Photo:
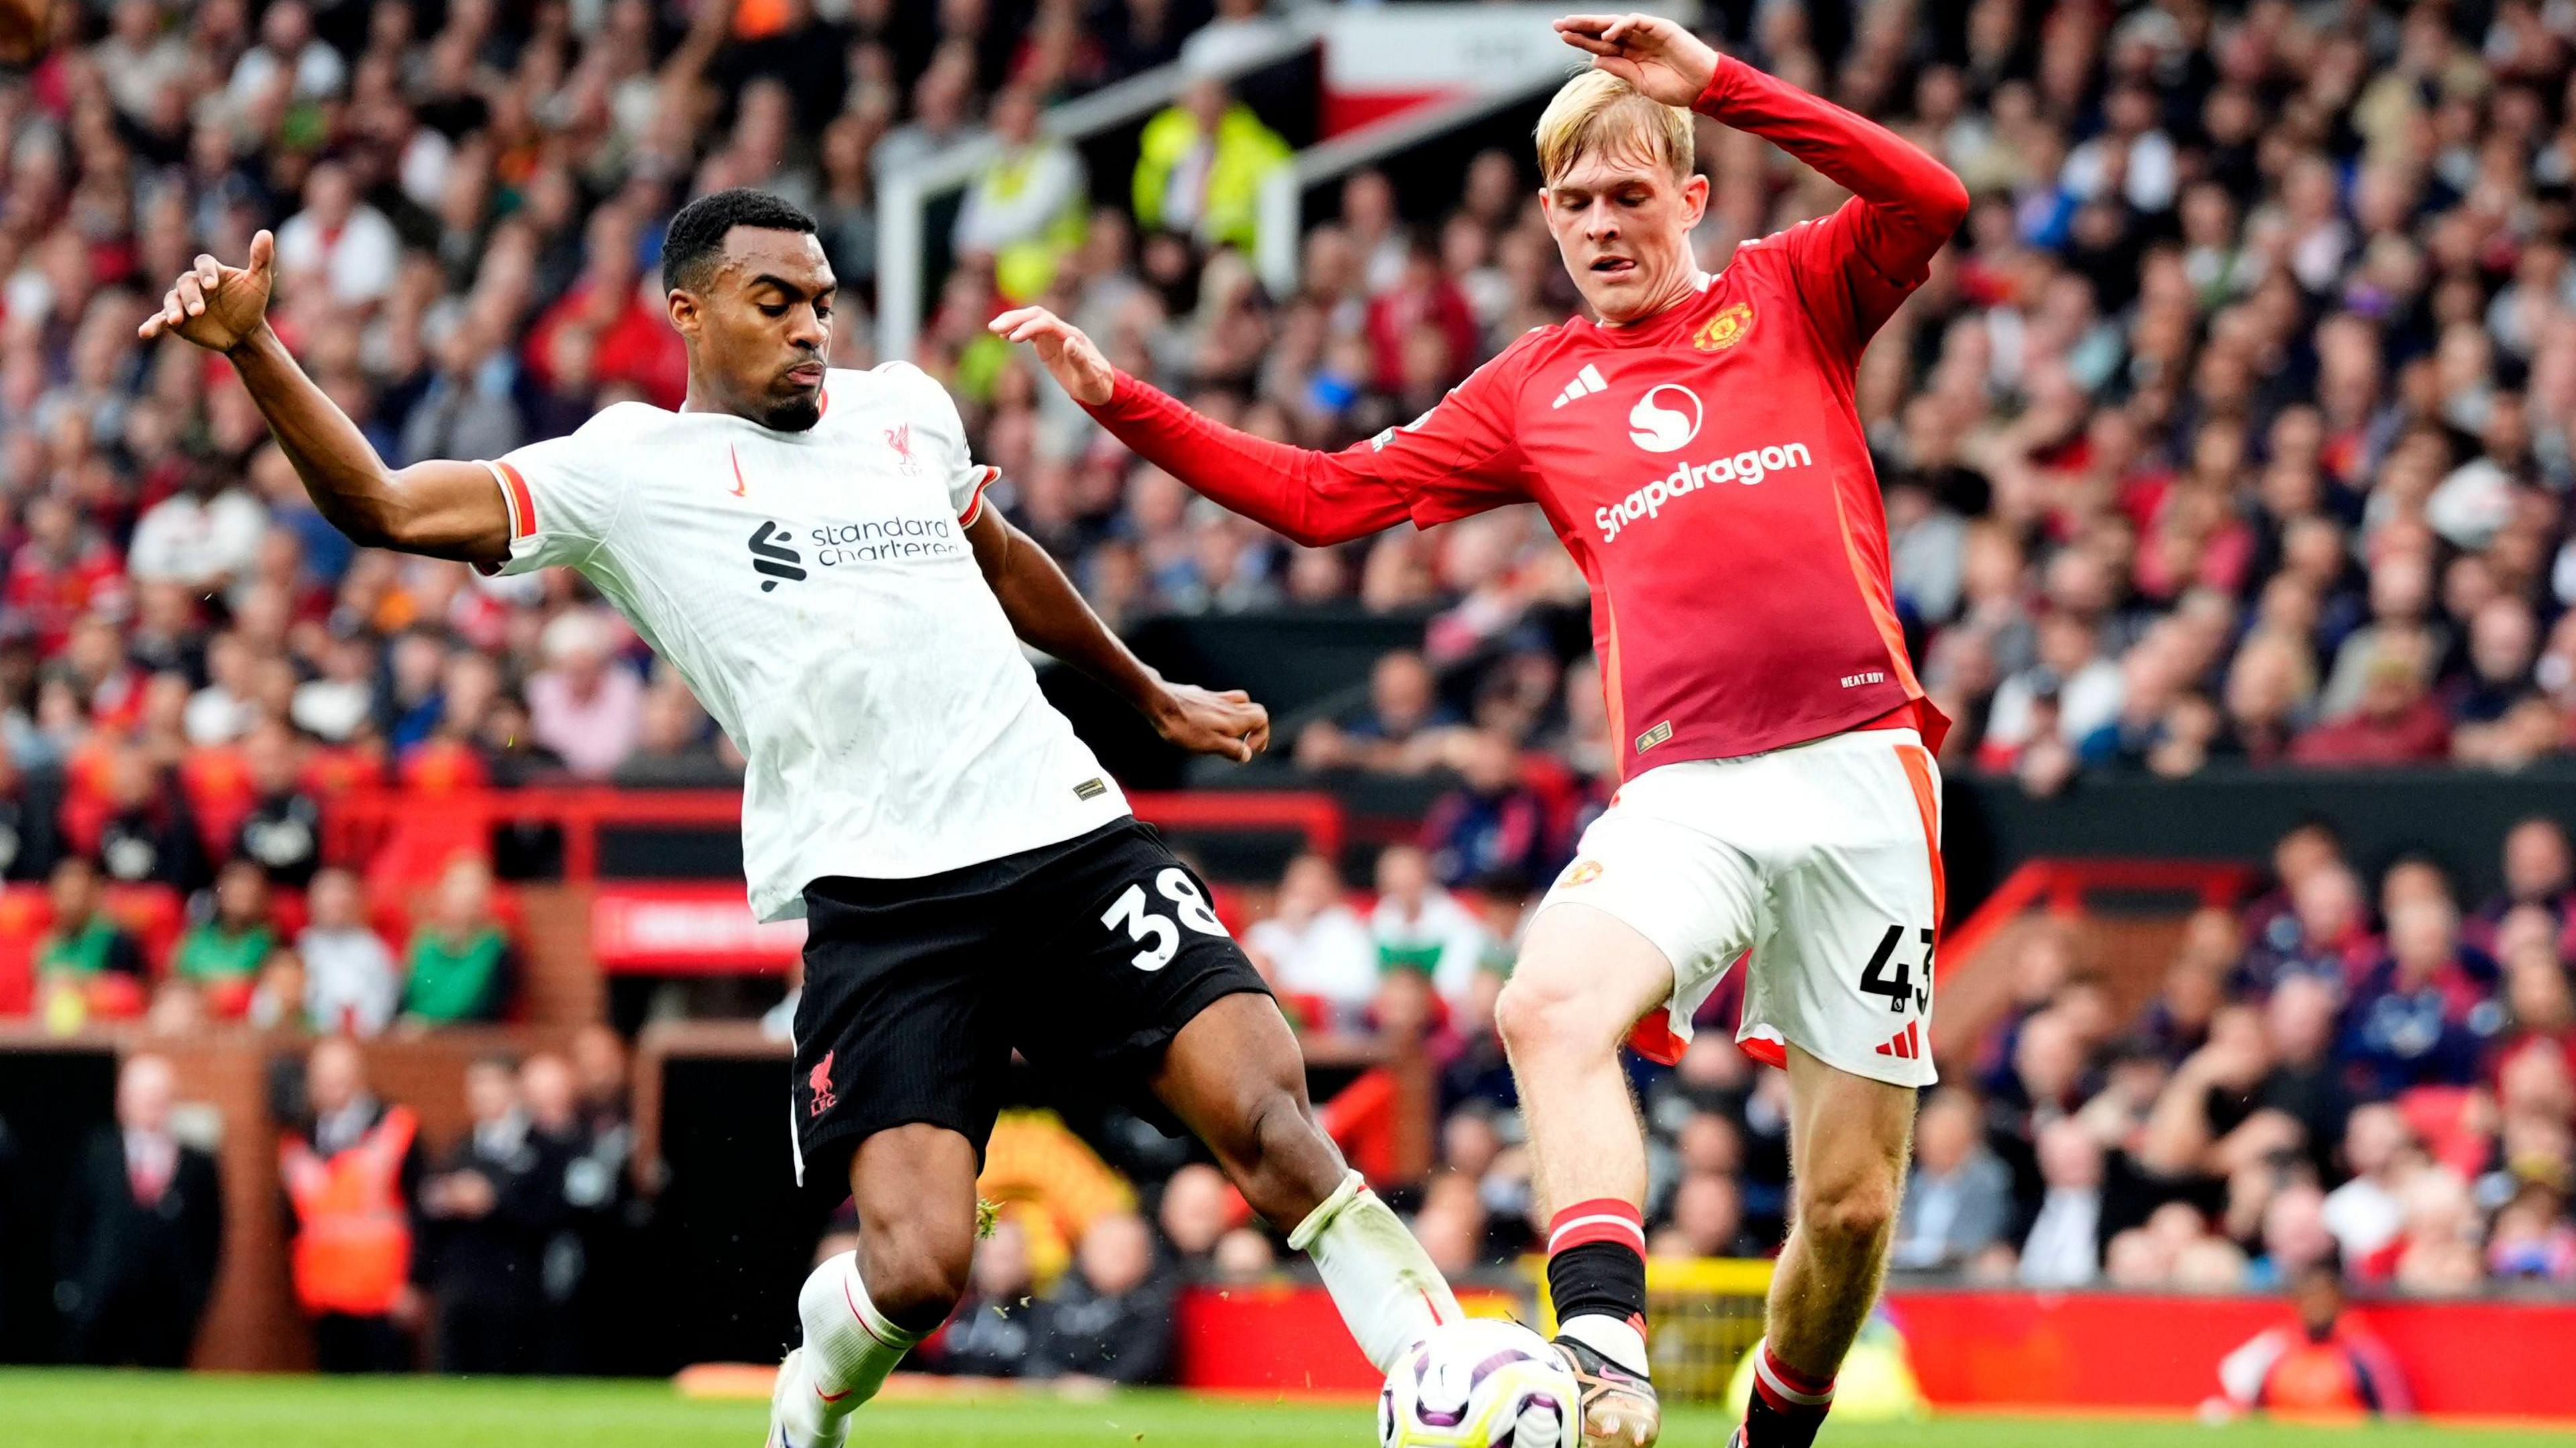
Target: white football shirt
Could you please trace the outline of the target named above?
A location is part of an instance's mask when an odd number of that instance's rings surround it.
[[[995,471],[972,461],[954,402],[937,382],[907,363],[828,373],[820,422],[805,432],[779,432],[726,412],[671,412],[632,401],[607,408],[570,436],[523,447],[490,464],[512,514],[510,574],[558,564],[578,569],[682,675],[747,758],[742,835],[751,906],[762,921],[802,916],[804,887],[817,877],[916,878],[1065,840],[1123,817],[1129,808],[1115,783],[1047,700],[965,537]]]

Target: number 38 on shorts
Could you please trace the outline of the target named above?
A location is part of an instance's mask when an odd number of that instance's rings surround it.
[[[1121,931],[1140,946],[1129,962],[1139,971],[1156,972],[1169,965],[1181,947],[1183,927],[1206,936],[1230,938],[1199,884],[1184,870],[1175,866],[1163,868],[1153,876],[1153,900],[1143,882],[1130,883],[1100,917],[1102,925]]]

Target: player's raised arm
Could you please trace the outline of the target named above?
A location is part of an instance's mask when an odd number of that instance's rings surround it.
[[[274,238],[264,229],[254,237],[244,267],[229,267],[202,253],[137,330],[146,341],[170,334],[228,358],[323,516],[358,544],[485,564],[498,564],[509,555],[510,522],[506,503],[490,469],[476,462],[432,461],[390,470],[356,426],[301,369],[265,318],[273,276]]]
[[[1216,754],[1244,763],[1268,746],[1268,711],[1241,691],[1217,691],[1169,682],[1135,656],[1090,607],[1046,551],[990,507],[980,507],[966,534],[977,560],[1019,639],[1079,669],[1140,710],[1167,741],[1195,753]]]
[[[1555,22],[1565,42],[1594,56],[1593,64],[1631,82],[1652,99],[1693,110],[1773,143],[1853,193],[1856,199],[1822,224],[1821,245],[1804,259],[1808,271],[1851,289],[1855,341],[1862,341],[1925,276],[1930,258],[1956,233],[1970,206],[1965,186],[1946,166],[1885,127],[1714,50],[1675,21],[1643,15],[1577,15]]]
[[[1518,499],[1520,456],[1503,419],[1478,398],[1453,397],[1414,423],[1336,453],[1281,444],[1218,424],[1151,385],[1115,369],[1082,332],[1043,307],[1007,311],[988,324],[992,333],[1031,345],[1058,383],[1128,447],[1196,491],[1304,546],[1324,546],[1363,537],[1427,511],[1426,523]]]

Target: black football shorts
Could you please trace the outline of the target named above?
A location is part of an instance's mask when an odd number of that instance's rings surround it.
[[[982,1153],[998,1114],[1013,1049],[1053,1080],[1078,1084],[1084,1095],[1129,1101],[1167,1131],[1177,1130],[1146,1089],[1172,1037],[1210,1003],[1234,993],[1267,992],[1266,984],[1214,914],[1204,882],[1177,859],[1152,827],[1130,817],[1061,843],[919,879],[822,878],[808,884],[804,986],[796,1014],[792,1097],[800,1183],[829,1193],[846,1186],[849,1159],[867,1135],[921,1122],[958,1131]]]

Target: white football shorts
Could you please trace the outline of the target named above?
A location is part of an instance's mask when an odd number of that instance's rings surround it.
[[[1759,755],[1668,764],[1628,781],[1583,836],[1576,856],[1539,905],[1580,902],[1630,925],[1662,950],[1674,970],[1667,1046],[1673,1055],[1691,1033],[1690,1020],[1739,958],[1750,957],[1740,1041],[1754,1057],[1778,1064],[1784,1039],[1837,1069],[1897,1085],[1922,1087],[1937,1080],[1929,1048],[1933,948],[1942,908],[1939,769],[1916,730],[1899,728],[1854,731]],[[1663,1035],[1651,1015],[1639,1033],[1641,1050]]]

